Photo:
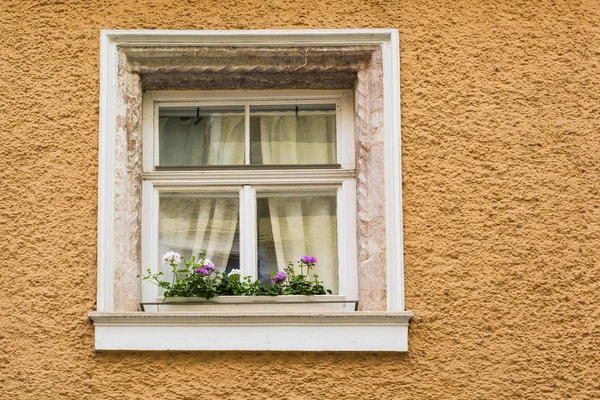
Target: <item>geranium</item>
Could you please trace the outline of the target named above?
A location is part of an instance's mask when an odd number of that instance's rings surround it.
[[[281,271],[276,275],[271,277],[271,282],[276,284],[280,284],[284,282],[287,277],[287,275],[285,271]]]
[[[205,259],[204,262],[204,268],[208,270],[213,271],[215,270],[215,267],[211,260],[207,259]]]
[[[180,264],[182,260],[182,258],[180,254],[172,251],[168,251],[163,257],[163,262],[171,265],[176,266]]]
[[[273,274],[269,281],[255,280],[248,276],[242,278],[240,269],[233,269],[228,274],[218,270],[211,260],[203,258],[200,252],[197,258],[192,256],[188,261],[178,253],[170,251],[163,256],[163,261],[172,265],[172,283],[162,281],[163,272],[153,273],[148,269],[143,279],[157,285],[164,290],[164,297],[196,297],[209,299],[219,295],[256,296],[265,295],[269,296],[286,295],[317,295],[332,294],[331,290],[325,289],[316,274],[309,274],[317,260],[312,256],[305,256],[297,262],[297,269],[291,261],[284,270]],[[184,267],[177,267],[183,261]]]

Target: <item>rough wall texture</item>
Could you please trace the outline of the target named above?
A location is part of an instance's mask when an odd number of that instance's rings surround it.
[[[600,158],[600,88],[600,5],[595,1],[408,1],[335,0],[319,2],[301,0],[247,1],[42,1],[5,0],[0,3],[0,251],[5,261],[0,271],[0,399],[116,399],[273,398],[488,399],[492,398],[587,399],[600,398],[600,228]],[[406,306],[417,314],[409,335],[410,351],[406,354],[217,353],[93,353],[93,329],[85,316],[95,305],[97,185],[99,29],[135,29],[371,28],[398,27],[401,35],[402,121]]]

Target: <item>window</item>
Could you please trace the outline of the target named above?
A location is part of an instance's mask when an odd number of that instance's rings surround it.
[[[95,326],[95,345],[97,350],[202,350],[407,351],[410,312],[404,311],[403,283],[398,34],[396,30],[271,31],[101,31],[98,244],[98,310],[88,313]],[[210,250],[225,269],[239,265],[246,273],[260,277],[268,273],[276,261],[289,259],[302,245],[326,247],[330,261],[322,272],[341,295],[357,296],[362,306],[359,312],[309,314],[293,312],[249,315],[174,312],[146,313],[137,311],[140,299],[152,299],[157,293],[142,284],[137,276],[148,263],[158,269],[157,256],[164,249],[178,246],[181,251]],[[289,218],[302,220],[303,230],[321,235],[317,245],[297,238],[285,228]],[[209,146],[197,146],[194,141],[210,139]],[[320,143],[319,148],[307,147],[308,139]]]
[[[353,103],[351,91],[278,91],[247,91],[201,92],[147,91],[143,97],[144,143],[143,205],[143,264],[156,272],[162,269],[161,257],[168,251],[176,251],[187,258],[201,251],[222,271],[241,270],[243,276],[251,276],[266,283],[272,273],[307,254],[317,256],[316,272],[326,288],[353,301],[358,297],[356,262],[356,201]],[[144,286],[144,301],[151,302],[160,294],[155,285]],[[164,268],[165,281],[171,281],[171,270]]]

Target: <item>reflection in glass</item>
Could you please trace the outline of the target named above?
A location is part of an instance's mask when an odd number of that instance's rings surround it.
[[[159,261],[167,251],[174,251],[189,259],[193,255],[197,256],[199,251],[203,251],[204,255],[213,262],[218,270],[227,271],[239,268],[239,223],[238,219],[239,205],[238,194],[214,196],[207,196],[197,193],[176,193],[164,192],[159,195],[158,248]],[[170,266],[161,266],[165,275],[164,280],[171,282]]]
[[[261,281],[267,282],[271,273],[283,270],[289,261],[296,261],[306,254],[317,258],[318,262],[314,271],[324,283],[325,287],[337,294],[338,288],[337,233],[336,200],[335,192],[307,193],[261,193],[257,194],[257,221],[258,243],[257,255],[258,263],[258,276]]]
[[[336,104],[318,104],[316,105],[284,105],[250,106],[250,112],[251,164],[336,164]]]
[[[159,109],[159,166],[195,166],[218,165],[239,165],[244,164],[244,139],[245,135],[244,124],[244,106],[214,107],[198,107],[186,106],[185,107],[169,108],[163,107]]]

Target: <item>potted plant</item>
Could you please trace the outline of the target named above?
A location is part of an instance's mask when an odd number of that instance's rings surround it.
[[[218,270],[212,262],[204,257],[201,252],[187,260],[178,253],[170,251],[163,256],[163,262],[172,267],[173,279],[171,283],[161,280],[162,272],[152,274],[149,268],[143,279],[152,283],[164,290],[164,297],[157,298],[155,303],[142,303],[144,309],[159,311],[241,312],[261,312],[354,311],[356,302],[347,302],[345,296],[332,295],[332,291],[325,288],[317,275],[311,273],[318,260],[312,256],[304,256],[294,264],[291,260],[284,270],[271,274],[269,282],[265,284],[248,276],[242,277],[240,270],[233,270],[227,273]]]

